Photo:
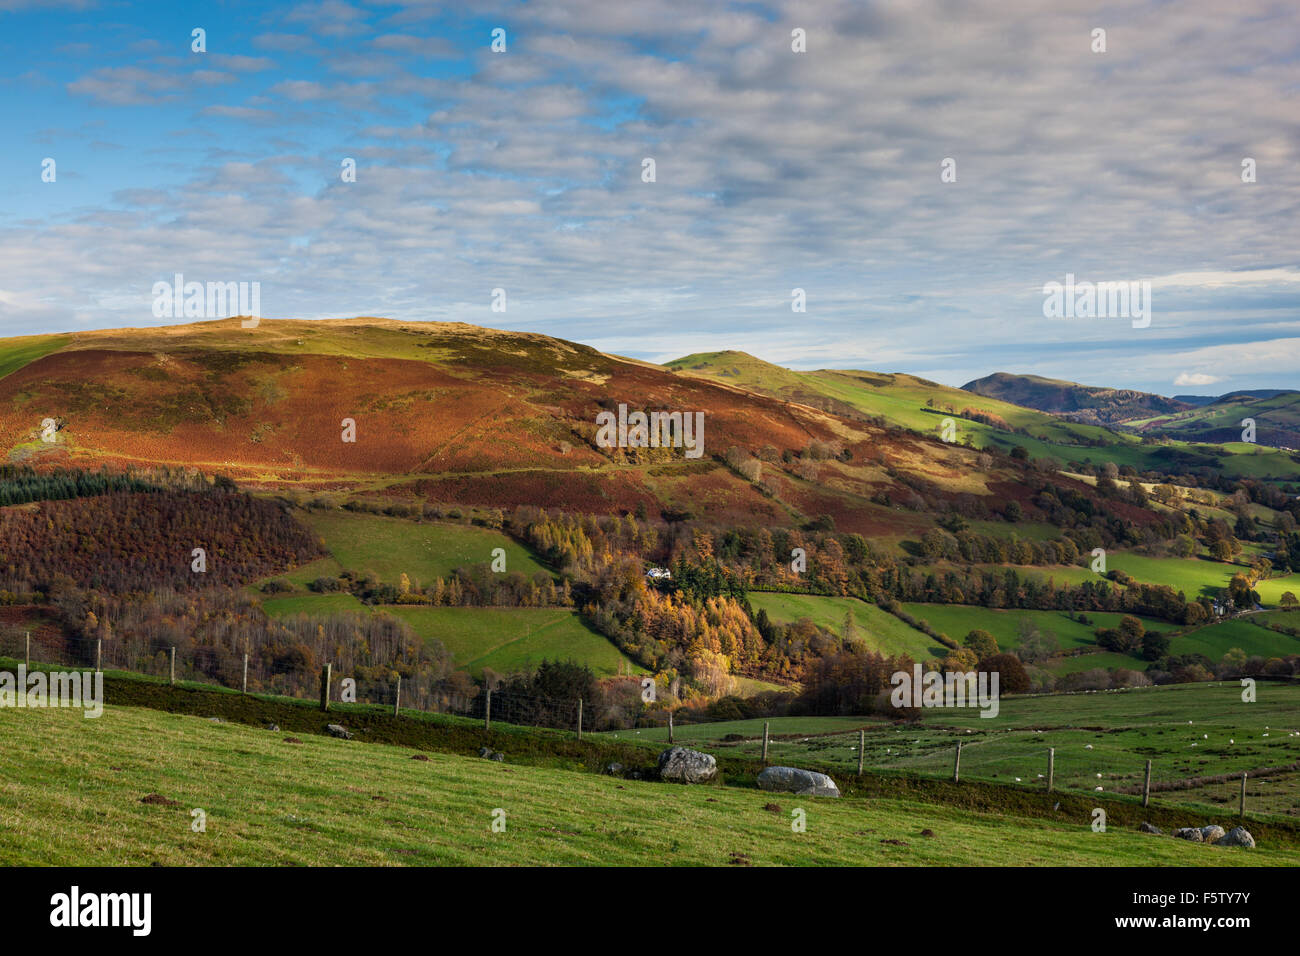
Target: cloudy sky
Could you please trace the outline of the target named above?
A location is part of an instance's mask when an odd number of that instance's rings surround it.
[[[955,385],[1000,369],[1175,394],[1300,385],[1300,14],[1294,0],[1051,2],[588,0],[545,2],[153,2],[0,0],[0,177],[0,335],[171,323],[152,315],[152,285],[182,272],[188,281],[260,281],[263,316],[308,318],[379,315],[408,320],[447,320],[538,331],[650,360],[734,347],[795,368],[848,367],[910,372]],[[1145,329],[1122,317],[1044,318],[1044,285],[1070,274],[1078,281],[1150,281],[1153,317]],[[807,312],[791,312],[792,289],[805,290]],[[491,311],[494,288],[506,289],[506,313]],[[193,52],[193,29],[205,30],[206,52]],[[941,181],[944,159],[955,161],[956,181]],[[806,52],[792,51],[794,29],[805,31]],[[1254,160],[1256,182],[1242,182],[1245,158]],[[654,158],[655,182],[642,181],[645,158]],[[504,30],[505,52],[491,50],[495,29]],[[340,176],[350,157],[357,181]]]

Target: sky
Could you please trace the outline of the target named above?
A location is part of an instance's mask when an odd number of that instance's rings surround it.
[[[408,321],[454,321],[544,333],[655,362],[697,352],[738,349],[790,367],[904,371],[955,386],[999,370],[1170,394],[1215,394],[1243,388],[1300,388],[1300,7],[1293,0],[1054,2],[922,0],[435,2],[118,2],[114,0],[0,0],[0,336],[175,323],[153,315],[155,282],[259,282],[263,317],[308,319],[377,315]],[[1113,315],[1048,317],[1044,287],[1073,281],[1150,283],[1150,323]],[[807,311],[791,310],[797,288]]]

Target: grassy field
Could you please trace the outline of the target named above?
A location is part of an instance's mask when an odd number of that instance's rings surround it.
[[[538,572],[549,573],[527,550],[500,532],[467,525],[442,522],[416,522],[412,520],[338,510],[325,512],[307,512],[302,515],[303,522],[322,537],[328,550],[341,567],[360,572],[373,571],[386,583],[396,583],[404,572],[414,581],[429,583],[436,577],[448,577],[456,568],[491,564],[493,550],[501,547],[506,553],[506,572],[519,572],[530,576]]]
[[[384,610],[408,622],[421,638],[440,641],[453,656],[458,666],[479,677],[487,669],[506,674],[535,668],[543,660],[573,660],[587,665],[600,677],[626,673],[643,673],[644,669],[622,654],[608,639],[588,627],[574,611],[562,608],[463,608],[408,606],[386,606]]]
[[[72,336],[64,334],[52,334],[0,339],[0,379],[32,362],[60,348],[71,341]]]
[[[983,629],[993,635],[1001,650],[1013,649],[1019,645],[1018,627],[1021,618],[1031,620],[1041,631],[1055,634],[1062,650],[1095,645],[1094,629],[1117,627],[1123,614],[1110,612],[1087,613],[1090,623],[1086,625],[1066,617],[1065,612],[1012,609],[996,609],[974,606],[907,603],[902,608],[916,618],[925,620],[935,629],[960,643],[972,629]],[[1141,617],[1146,629],[1161,631],[1170,630],[1175,626],[1167,622]]]
[[[1297,865],[1300,853],[1287,848],[1221,849],[1143,835],[1126,827],[1093,834],[1089,819],[1034,820],[889,799],[816,800],[724,787],[682,787],[436,753],[416,762],[410,749],[307,735],[290,744],[282,733],[129,707],[113,707],[95,721],[70,710],[11,710],[0,713],[6,744],[0,751],[0,864],[7,865],[874,865]],[[806,810],[806,832],[792,832],[792,810]],[[192,831],[192,809],[206,813],[205,832]],[[152,793],[175,804],[142,803]],[[493,832],[493,819],[504,820],[504,832]]]
[[[872,648],[886,655],[906,654],[919,660],[946,654],[948,650],[931,638],[878,607],[853,598],[770,592],[751,592],[748,596],[755,611],[764,610],[773,622],[786,624],[806,618],[843,638],[845,615],[851,612],[860,637]]]
[[[1107,554],[1107,568],[1122,570],[1142,582],[1168,585],[1176,590],[1183,591],[1189,601],[1202,596],[1217,596],[1220,589],[1226,588],[1233,574],[1247,570],[1240,566],[1226,564],[1203,558],[1150,557],[1128,552],[1112,552]],[[1292,574],[1260,581],[1255,587],[1265,605],[1276,605],[1285,591],[1290,591],[1300,598],[1300,575]]]
[[[1065,656],[1053,658],[1040,665],[1058,677],[1066,675],[1100,668],[1107,670],[1123,669],[1143,671],[1150,663],[1133,655],[1103,651],[1073,656]]]
[[[1174,638],[1171,643],[1170,652],[1176,654],[1199,653],[1216,662],[1230,649],[1239,648],[1249,656],[1259,656],[1267,658],[1300,654],[1300,640],[1253,623],[1254,614],[1246,617],[1216,623]]]
[[[846,770],[857,767],[857,729],[866,727],[865,767],[951,775],[955,741],[963,741],[962,777],[1043,788],[1048,748],[1054,746],[1056,789],[1107,792],[1140,786],[1147,758],[1153,760],[1153,780],[1158,783],[1290,765],[1300,760],[1300,686],[1260,682],[1256,703],[1242,703],[1240,686],[1234,683],[1177,685],[1118,691],[1004,699],[995,718],[981,718],[977,709],[928,710],[919,725],[902,727],[866,718],[789,718],[772,721],[771,762],[799,766],[811,761]],[[675,737],[718,753],[761,754],[762,719],[677,727]],[[1249,806],[1259,811],[1300,817],[1300,771],[1250,781]],[[1160,793],[1160,800],[1210,808],[1235,806],[1240,779]],[[609,735],[646,742],[666,742],[667,729],[652,728]],[[735,733],[746,739],[725,740]]]
[[[282,617],[300,614],[326,615],[347,611],[368,612],[369,608],[353,595],[348,593],[339,593],[317,594],[310,593],[267,599],[262,601],[263,610],[271,617]]]

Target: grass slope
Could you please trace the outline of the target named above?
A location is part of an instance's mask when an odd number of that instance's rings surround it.
[[[70,342],[73,336],[63,334],[52,334],[0,339],[0,379],[40,358],[57,350]]]
[[[745,789],[681,787],[437,754],[418,762],[403,748],[311,737],[292,745],[280,733],[133,708],[114,707],[94,721],[68,710],[8,710],[1,714],[7,744],[0,752],[0,864],[82,865],[647,865],[1296,865],[1297,852],[1285,849],[1215,849],[1115,828],[1104,834],[1091,833],[1087,816],[1052,823],[893,800],[820,800],[780,796],[781,810],[767,810],[773,795]],[[792,833],[791,809],[807,811],[807,831]],[[191,831],[193,808],[206,812],[206,832]],[[140,798],[157,792],[175,805],[143,804]],[[491,821],[503,811],[506,829],[493,833]]]
[[[771,592],[750,592],[748,596],[755,613],[763,609],[774,623],[787,624],[806,618],[843,638],[845,615],[851,613],[861,639],[871,648],[888,656],[906,654],[919,660],[946,654],[947,649],[923,633],[912,628],[901,620],[876,606],[854,598]]]
[[[440,641],[453,656],[457,665],[480,677],[486,668],[504,674],[533,669],[544,660],[572,660],[588,666],[600,677],[626,673],[646,673],[605,637],[587,626],[576,612],[562,608],[466,608],[407,606],[386,606],[384,610],[408,622],[422,639]]]
[[[361,572],[374,571],[385,583],[396,583],[404,572],[414,581],[429,583],[436,577],[448,577],[456,568],[491,564],[493,549],[505,549],[507,571],[532,575],[538,572],[549,573],[526,549],[502,533],[468,525],[439,522],[416,522],[407,519],[340,511],[309,512],[303,516],[304,523],[321,536],[334,559],[344,568]]]
[[[1022,618],[1030,620],[1042,631],[1055,634],[1062,650],[1095,645],[1094,630],[1099,627],[1116,627],[1123,615],[1118,613],[1087,613],[1090,624],[1086,625],[1066,617],[1065,612],[1015,609],[994,609],[975,606],[908,603],[902,606],[911,615],[927,622],[938,631],[961,643],[972,629],[985,629],[997,640],[1000,650],[1015,649],[1019,644],[1018,626]],[[1166,631],[1175,626],[1167,622],[1143,618],[1144,625],[1150,630]]]

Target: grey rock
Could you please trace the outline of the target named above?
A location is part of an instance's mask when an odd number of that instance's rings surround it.
[[[604,772],[609,775],[621,775],[625,769],[621,763],[613,762],[606,765]]]
[[[1157,835],[1162,835],[1162,831],[1157,827],[1148,822],[1144,822],[1137,828],[1142,832]]]
[[[661,780],[691,784],[707,783],[715,779],[717,775],[716,761],[713,756],[678,746],[660,753],[658,764]]]
[[[488,758],[492,754],[492,750],[485,746],[480,748],[478,755],[482,758]]]
[[[1225,833],[1224,829],[1217,825],[1208,825],[1201,828],[1204,842],[1212,844],[1218,842],[1224,837]]]
[[[1204,834],[1200,828],[1190,827],[1184,827],[1174,831],[1174,837],[1194,842],[1204,842]]]
[[[327,730],[332,736],[343,739],[353,739],[353,734],[340,724],[327,724]]]
[[[279,732],[280,728],[277,724],[271,723],[266,726],[267,730],[274,732]]]
[[[837,786],[831,778],[825,774],[784,766],[767,767],[759,773],[757,780],[759,788],[766,791],[794,793],[803,796],[816,796],[839,797],[840,793]]]
[[[1234,846],[1248,848],[1253,848],[1257,845],[1252,835],[1244,827],[1236,827],[1227,832],[1217,843],[1221,846]]]
[[[504,762],[504,754],[500,752],[495,752],[491,755],[490,759],[499,762]]]

